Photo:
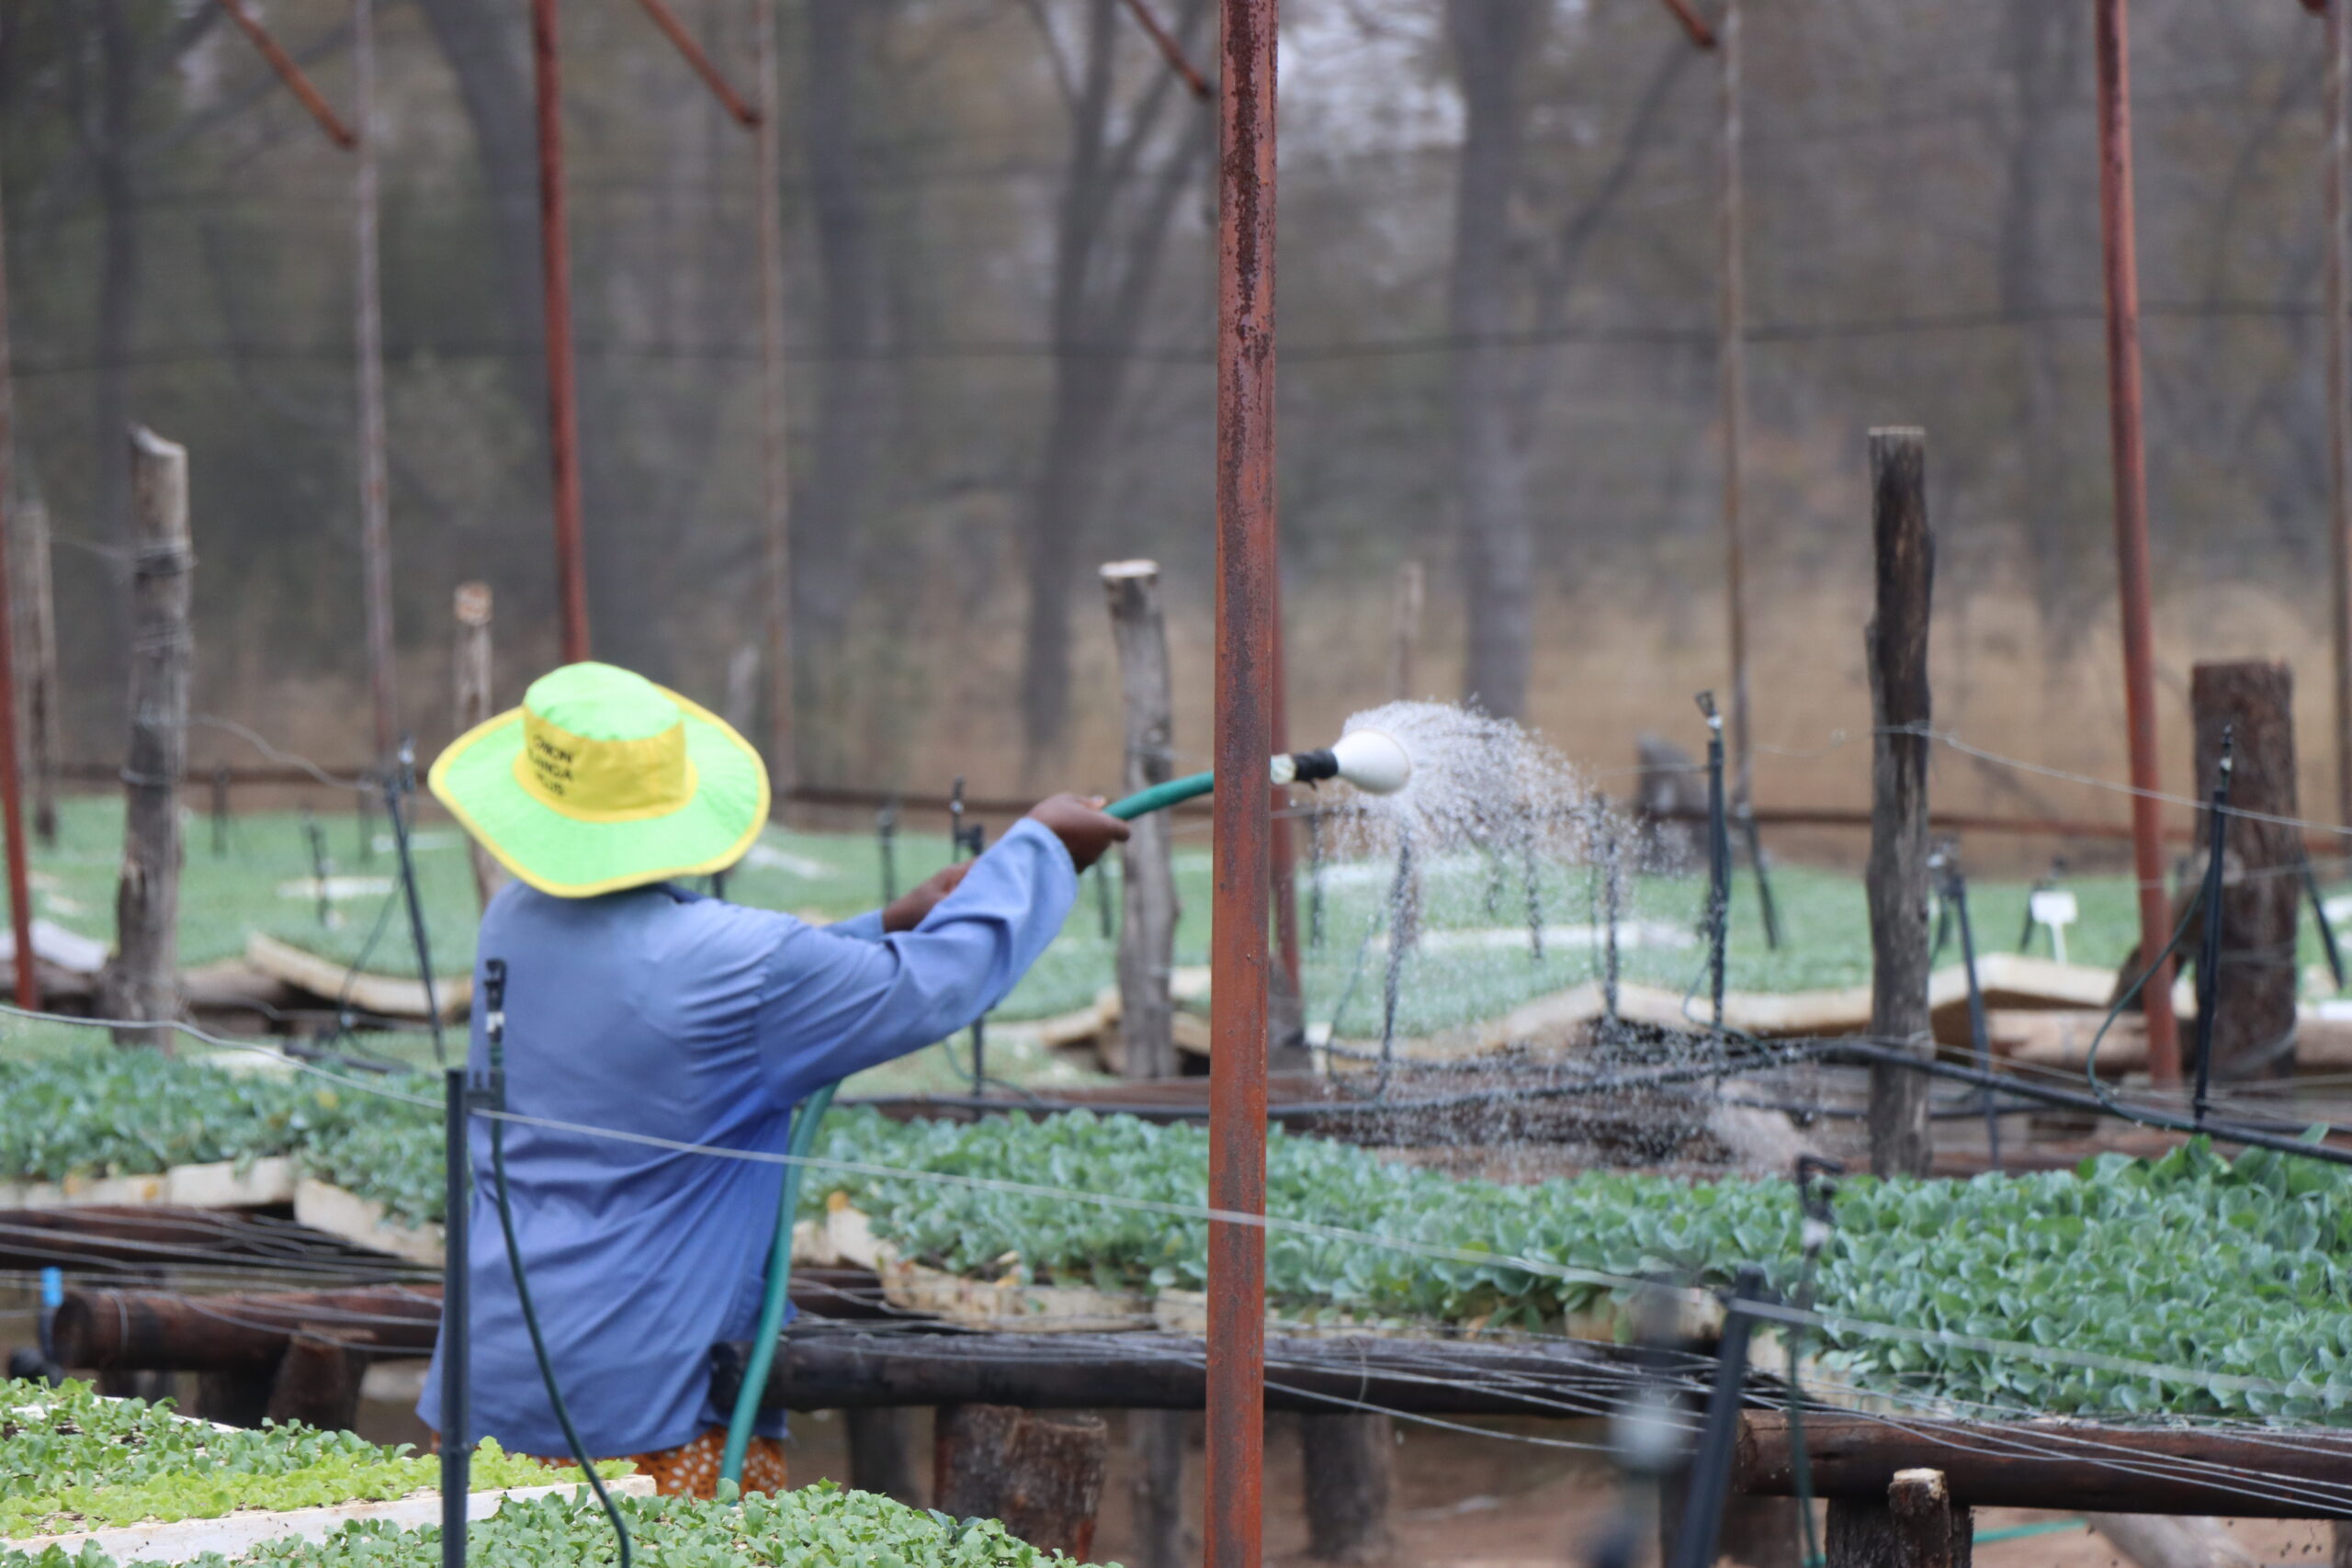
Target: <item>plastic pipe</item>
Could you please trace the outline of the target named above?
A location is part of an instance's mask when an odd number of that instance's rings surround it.
[[[748,1446],[781,1334],[789,1289],[793,1235],[803,1168],[797,1158],[806,1156],[837,1089],[836,1083],[822,1086],[807,1098],[793,1125],[786,1148],[796,1160],[786,1167],[761,1317],[730,1419],[721,1464],[720,1478],[740,1485]]]

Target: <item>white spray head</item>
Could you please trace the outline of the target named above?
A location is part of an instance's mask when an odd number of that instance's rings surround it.
[[[1374,795],[1391,795],[1402,790],[1412,778],[1413,760],[1404,745],[1385,731],[1367,728],[1356,729],[1345,735],[1330,749],[1338,763],[1339,776],[1357,788]]]
[[[1391,736],[1376,729],[1360,728],[1347,733],[1329,749],[1279,755],[1272,759],[1272,782],[1278,786],[1340,778],[1370,795],[1392,795],[1403,789],[1412,777],[1412,759],[1403,745]]]

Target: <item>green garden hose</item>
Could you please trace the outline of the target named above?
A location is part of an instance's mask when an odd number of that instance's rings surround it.
[[[1123,820],[1128,820],[1212,793],[1214,786],[1214,773],[1203,772],[1155,784],[1114,803],[1105,808],[1107,814]]]
[[[794,1159],[786,1168],[761,1316],[729,1421],[720,1473],[721,1479],[740,1484],[749,1443],[780,1337],[789,1292],[792,1243],[803,1165],[838,1085],[831,1083],[814,1091],[803,1104],[791,1129],[787,1147]],[[1203,772],[1148,787],[1106,807],[1107,814],[1125,821],[1213,792],[1214,774]]]
[[[839,1084],[822,1085],[805,1100],[792,1126],[786,1147],[794,1161],[786,1167],[761,1317],[730,1417],[720,1472],[721,1479],[740,1484],[748,1446],[781,1334],[788,1297],[793,1235],[805,1158]]]

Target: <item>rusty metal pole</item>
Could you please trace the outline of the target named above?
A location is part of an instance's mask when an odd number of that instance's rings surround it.
[[[1268,1021],[1267,898],[1276,518],[1275,457],[1275,117],[1278,0],[1221,0],[1218,321],[1216,502],[1216,568],[1215,876],[1212,943],[1212,1037],[1209,1201],[1216,1211],[1262,1215],[1265,1186]],[[1219,1220],[1209,1224],[1204,1534],[1208,1568],[1258,1568],[1261,1559],[1265,1249],[1262,1228],[1243,1220]]]
[[[399,734],[389,541],[389,513],[379,279],[378,169],[374,117],[376,73],[372,0],[352,0],[353,34],[354,117],[357,125],[355,210],[359,492],[366,626],[374,726],[374,761],[379,767],[390,765]]]
[[[216,0],[219,5],[244,34],[331,140],[347,151],[357,143],[354,131],[342,122],[292,58],[245,8],[241,0]]]
[[[5,222],[0,222],[0,830],[6,834],[6,864],[14,948],[14,995],[20,1009],[39,1009],[40,998],[33,946],[28,854],[21,800],[22,780],[17,751],[11,562],[8,536],[15,502],[13,466],[14,447],[13,370],[7,324],[8,305],[5,265]]]
[[[1746,547],[1742,504],[1746,412],[1742,32],[1742,0],[1726,0],[1713,38],[1721,69],[1721,112],[1719,162],[1719,390],[1722,435],[1722,511],[1726,555],[1726,592],[1730,671],[1729,734],[1732,767],[1731,805],[1736,818],[1752,807],[1751,713],[1745,581]]]
[[[787,393],[785,367],[785,244],[781,207],[781,95],[775,0],[755,0],[754,48],[759,108],[755,135],[755,172],[759,240],[762,376],[762,451],[764,518],[763,583],[769,773],[779,810],[797,782],[790,592],[790,504]]]
[[[2324,161],[2324,211],[2326,232],[2326,354],[2334,698],[2337,822],[2352,828],[2352,201],[2347,201],[2347,184],[2352,182],[2352,130],[2347,130],[2347,94],[2352,94],[2352,3],[2336,3],[2324,6],[2326,155]]]
[[[2162,955],[2170,934],[2164,864],[2153,655],[2152,585],[2142,412],[2138,287],[2132,182],[2127,0],[2096,0],[2101,224],[2104,261],[2115,525],[2121,611],[2134,858],[2143,955]],[[2147,1026],[2151,1078],[2161,1086],[2179,1082],[2179,1060],[2171,988],[2174,967],[2168,955],[2154,957],[2154,972],[2141,993]]]
[[[642,8],[729,114],[746,128],[758,125],[763,114],[744,102],[695,39],[662,0],[639,0]]]
[[[579,662],[591,657],[583,554],[582,523],[561,134],[561,94],[557,0],[532,0],[532,34],[538,147],[544,321],[558,585],[563,661]]]

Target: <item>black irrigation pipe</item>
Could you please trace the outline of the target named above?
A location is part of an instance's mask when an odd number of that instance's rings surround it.
[[[2352,1149],[2210,1121],[2201,1129],[2193,1120],[2154,1111],[2129,1111],[2089,1092],[2042,1087],[2003,1075],[1915,1056],[1906,1051],[1870,1042],[1856,1040],[1832,1043],[1833,1054],[1873,1065],[1896,1066],[1954,1081],[2004,1090],[2018,1098],[2054,1107],[2080,1111],[2135,1122],[2160,1130],[2208,1134],[2215,1141],[2296,1155],[2342,1165],[2352,1165]]]

